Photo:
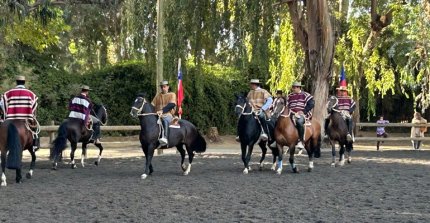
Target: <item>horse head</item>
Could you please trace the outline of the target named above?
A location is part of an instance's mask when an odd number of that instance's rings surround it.
[[[272,113],[272,117],[276,119],[286,110],[288,110],[287,107],[287,105],[285,103],[286,100],[284,99],[282,103],[277,103],[273,109]]]
[[[251,108],[248,102],[248,100],[246,96],[242,94],[238,95],[236,95],[235,112],[235,113],[238,117],[245,112],[251,112],[249,111],[245,111],[248,110]]]
[[[327,111],[330,115],[333,110],[334,109],[338,106],[338,101],[337,97],[333,96],[331,96],[328,98],[327,107]]]
[[[150,102],[146,99],[146,94],[144,93],[139,93],[136,97],[132,105],[130,114],[132,117],[136,117],[140,114],[154,112]]]
[[[108,118],[107,111],[106,107],[102,104],[98,105],[99,104],[95,104],[94,107],[95,108],[91,111],[96,118],[100,120],[102,125],[106,125],[107,121],[107,116]]]

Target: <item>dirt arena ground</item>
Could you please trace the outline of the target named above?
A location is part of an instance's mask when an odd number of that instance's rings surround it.
[[[256,162],[260,155],[259,149],[254,150],[252,171],[247,175],[242,174],[243,166],[239,154],[239,145],[233,142],[233,137],[226,137],[223,144],[210,144],[207,153],[196,156],[190,175],[183,176],[179,166],[180,158],[174,149],[166,150],[164,155],[154,157],[154,174],[143,181],[139,177],[143,172],[144,158],[135,138],[126,138],[127,142],[108,142],[119,140],[114,138],[105,140],[105,158],[98,167],[94,165],[96,151],[94,146],[90,146],[88,165],[83,169],[79,164],[77,169],[70,169],[66,163],[60,164],[58,172],[51,170],[51,164],[47,159],[47,149],[38,150],[39,159],[32,179],[24,179],[23,184],[14,184],[15,172],[7,171],[8,186],[0,188],[0,222],[430,222],[430,148],[425,145],[422,151],[411,151],[409,143],[385,143],[382,151],[376,152],[373,144],[358,144],[353,154],[353,162],[343,167],[330,168],[331,152],[327,149],[323,149],[322,158],[316,160],[314,172],[306,172],[308,161],[306,156],[299,156],[297,160],[301,173],[293,174],[288,164],[284,168],[284,173],[279,176],[270,170],[271,156],[267,157],[264,171],[256,171]],[[27,152],[25,152],[24,167],[26,172],[29,165]]]

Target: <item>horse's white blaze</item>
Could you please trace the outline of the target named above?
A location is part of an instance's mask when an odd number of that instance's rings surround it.
[[[2,173],[1,180],[1,186],[6,186],[7,185],[6,182],[6,177],[4,173]]]
[[[141,177],[141,179],[146,179],[147,178],[147,174],[142,174]]]
[[[30,176],[33,176],[33,170],[31,169],[30,168],[29,172],[28,172]]]
[[[191,169],[191,164],[188,164],[186,171],[185,170],[184,175],[188,175]]]
[[[310,169],[314,168],[314,166],[313,161],[310,161],[309,164],[309,168],[312,168]]]
[[[248,168],[246,168],[243,170],[243,174],[248,174]]]

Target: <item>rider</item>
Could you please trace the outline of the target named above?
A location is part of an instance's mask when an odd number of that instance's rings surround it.
[[[4,104],[3,95],[0,95],[0,124],[3,123],[3,122],[5,118],[5,111]]]
[[[353,113],[356,107],[355,101],[351,98],[348,95],[346,86],[339,86],[341,87],[335,89],[338,90],[337,100],[338,98],[338,104],[337,106],[346,122],[348,131],[347,138],[347,139],[350,143],[352,140],[352,135],[351,137],[353,122],[352,117],[352,113]],[[324,138],[328,140],[328,136],[327,134],[329,122],[328,116],[325,120],[324,126],[325,134]]]
[[[175,112],[176,102],[176,94],[172,92],[169,92],[169,85],[168,81],[164,80],[165,81],[160,82],[160,86],[161,92],[157,93],[157,94],[152,101],[152,103],[155,107],[156,111],[161,118],[163,126],[164,132],[164,133],[159,140],[160,146],[164,146],[168,145],[168,138],[169,124],[172,120]]]
[[[262,127],[262,131],[260,137],[261,141],[267,141],[268,139],[268,127],[266,122],[266,118],[267,116],[266,112],[268,112],[271,105],[273,101],[272,97],[268,91],[262,88],[259,79],[251,79],[250,82],[250,89],[251,89],[247,96],[249,102],[253,109],[256,113],[258,116],[259,121]],[[237,135],[236,140],[236,141],[240,141],[238,136]]]
[[[26,89],[25,84],[25,76],[16,76],[16,82],[17,86],[14,88],[4,93],[3,98],[4,107],[5,115],[5,119],[9,119],[28,120],[31,126],[28,127],[33,128],[36,123],[37,126],[36,115],[37,101],[38,97],[30,90]],[[40,143],[39,138],[36,132],[32,129],[33,133],[33,150],[36,151],[39,149]]]
[[[279,89],[276,92],[276,98],[274,99],[272,104],[270,108],[272,117],[273,115],[276,111],[274,110],[279,106],[285,106],[285,99],[283,93],[283,91]]]
[[[295,113],[294,117],[295,119],[296,127],[298,130],[299,136],[299,140],[297,144],[297,149],[298,147],[301,151],[304,147],[303,143],[304,141],[304,135],[305,131],[304,127],[305,119],[311,119],[312,115],[311,111],[314,106],[314,101],[313,96],[306,92],[301,89],[303,85],[299,82],[293,82],[292,87],[293,93],[289,94],[287,100],[288,105],[290,110]]]
[[[91,123],[92,119],[90,114],[92,109],[93,109],[93,104],[89,97],[89,91],[91,90],[88,85],[83,85],[81,89],[81,90],[80,94],[72,98],[70,102],[69,103],[69,119],[77,119],[82,120],[83,124],[89,128],[91,127]],[[95,133],[92,135],[97,135],[100,133]]]

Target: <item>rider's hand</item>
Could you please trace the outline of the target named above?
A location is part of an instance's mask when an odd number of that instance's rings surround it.
[[[304,115],[304,112],[303,111],[299,111],[298,114],[300,115]]]

